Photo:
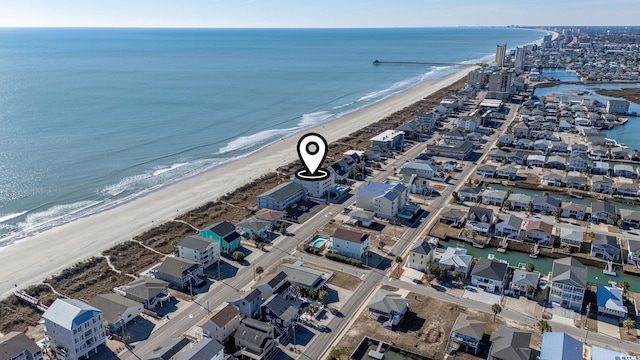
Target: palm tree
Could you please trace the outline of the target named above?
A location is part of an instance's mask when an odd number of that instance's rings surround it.
[[[630,330],[635,328],[636,326],[636,321],[630,318],[627,318],[627,319],[623,321],[623,325],[627,330],[627,334],[630,334]]]
[[[286,224],[283,220],[280,225],[280,233],[283,235],[285,235],[287,231],[286,226]]]
[[[528,272],[533,272],[535,270],[535,266],[534,264],[529,262],[525,264],[525,270]]]
[[[257,266],[255,270],[256,274],[260,274],[264,272],[264,268],[261,266]]]
[[[552,331],[552,327],[551,326],[546,320],[542,319],[538,321],[536,325],[540,329],[541,333],[547,332],[551,332]]]
[[[460,281],[462,276],[462,272],[458,270],[454,270],[453,275],[453,279],[456,281]]]
[[[384,250],[384,248],[386,245],[387,244],[383,241],[379,241],[378,248],[378,249],[383,250]]]
[[[494,314],[494,322],[495,320],[496,315],[502,311],[502,306],[496,303],[491,306],[491,309]]]
[[[526,294],[530,294],[533,295],[535,291],[535,287],[533,285],[529,284],[527,284],[524,289]]]
[[[398,267],[396,269],[397,273],[396,274],[400,273],[400,268],[402,268],[402,263],[404,260],[403,261],[402,256],[396,256],[396,264],[398,264]]]
[[[627,293],[630,288],[630,283],[627,281],[621,281],[619,285],[624,290],[625,294]]]
[[[320,290],[318,293],[318,300],[322,302],[322,303],[326,303],[327,302],[329,298],[329,294],[328,292],[324,290]]]

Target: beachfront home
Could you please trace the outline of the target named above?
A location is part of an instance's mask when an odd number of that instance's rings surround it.
[[[640,227],[640,211],[631,210],[627,209],[620,209],[619,211],[620,219],[623,221],[624,225],[634,228],[636,228]]]
[[[440,215],[440,221],[448,224],[453,227],[457,227],[461,225],[467,213],[464,208],[456,207],[448,207],[443,209]]]
[[[364,259],[369,255],[370,237],[369,233],[363,233],[341,228],[337,228],[332,236],[332,249],[341,255],[360,260]]]
[[[283,211],[302,200],[307,200],[307,195],[308,193],[304,186],[295,182],[291,181],[279,185],[261,194],[257,197],[258,209],[266,208],[274,210]]]
[[[486,327],[485,323],[477,320],[470,315],[461,312],[458,316],[452,328],[449,338],[449,344],[455,343],[467,352],[471,352],[477,354],[480,343],[484,335],[484,331]],[[449,353],[451,349],[450,350],[450,344],[445,352]]]
[[[468,230],[475,231],[482,235],[487,235],[489,232],[493,223],[493,211],[492,209],[470,206],[467,215],[467,221],[464,227]]]
[[[309,195],[313,197],[323,197],[328,192],[332,190],[335,186],[334,182],[343,183],[349,178],[356,167],[356,161],[351,157],[345,157],[330,164],[328,168],[331,176],[327,179],[320,181],[315,180],[303,181],[299,180],[298,182],[304,186],[309,190]],[[319,183],[319,185],[313,186],[313,182]],[[328,180],[332,178],[334,180]],[[298,178],[294,176],[293,178]]]
[[[567,247],[573,247],[576,251],[579,250],[584,241],[585,233],[584,231],[570,228],[560,227],[560,240],[562,248]]]
[[[609,174],[611,167],[609,162],[601,161],[594,161],[592,170],[592,174],[603,175],[609,175]]]
[[[500,237],[504,237],[509,239],[518,240],[519,238],[520,231],[523,221],[521,218],[512,214],[499,214],[498,219],[495,226],[495,235]]]
[[[32,340],[22,332],[18,332],[12,331],[0,338],[0,358],[4,360],[43,360],[44,358],[42,349]]]
[[[537,196],[533,198],[532,203],[533,207],[533,211],[537,212],[548,213],[550,214],[557,209],[561,207],[561,200],[546,195],[541,196]]]
[[[481,165],[476,168],[476,175],[483,178],[491,178],[495,177],[497,169],[497,167],[496,166],[484,164],[485,165]]]
[[[541,182],[543,185],[559,187],[563,185],[563,176],[559,174],[549,173],[545,173],[542,177]]]
[[[273,353],[277,350],[275,338],[275,326],[253,319],[243,319],[239,327],[235,333],[234,338],[235,346],[237,350],[234,356],[240,359],[265,360],[272,357]]]
[[[583,360],[583,343],[564,333],[560,332],[545,332],[543,335],[540,353],[538,359],[551,360]]]
[[[527,211],[530,207],[531,201],[531,197],[527,195],[518,193],[513,193],[509,195],[508,199],[510,203],[510,209],[516,211]]]
[[[482,203],[485,205],[491,205],[500,207],[506,198],[507,194],[506,190],[498,190],[492,189],[494,190],[485,190],[482,194]]]
[[[463,248],[459,248],[447,247],[447,248],[440,258],[438,263],[446,268],[449,275],[453,275],[454,271],[459,271],[462,275],[463,278],[467,278],[472,265],[473,260],[473,256],[467,254],[467,249]]]
[[[402,150],[404,143],[404,132],[396,130],[386,130],[381,133],[370,139],[371,145],[373,147],[379,147],[384,149],[393,150]]]
[[[591,216],[591,220],[595,222],[604,222],[612,224],[614,220],[613,220],[616,216],[616,210],[614,205],[607,201],[599,200],[592,202]]]
[[[225,360],[224,350],[224,346],[215,340],[205,338],[191,345],[189,349],[182,354],[179,358],[179,360]]]
[[[457,197],[459,201],[468,201],[476,203],[478,202],[478,198],[480,193],[480,190],[476,187],[472,187],[464,186],[459,189],[457,193]]]
[[[91,302],[91,306],[92,306],[102,311],[103,319],[109,323],[112,332],[117,333],[120,329],[143,313],[144,306],[140,303],[114,293],[96,295]]]
[[[419,162],[408,162],[403,164],[399,172],[403,177],[411,177],[413,174],[417,177],[427,179],[434,179],[439,172],[442,172],[435,165],[431,163]]]
[[[531,333],[503,325],[500,325],[497,331],[494,331],[491,335],[490,339],[491,343],[487,360],[531,360],[532,351],[529,346],[531,339]]]
[[[285,298],[280,295],[275,294],[265,300],[261,307],[261,319],[274,325],[277,334],[285,338],[289,335],[294,328],[300,315],[300,310],[296,307],[291,305]]]
[[[102,311],[79,300],[59,298],[43,313],[45,338],[48,342],[51,350],[60,358],[71,360],[76,360],[82,358],[88,358],[106,346],[106,339]]]
[[[629,178],[634,178],[635,176],[635,171],[631,165],[625,164],[615,164],[613,168],[613,172],[614,176]]]
[[[284,218],[284,212],[276,210],[268,209],[260,209],[254,214],[254,218],[268,221],[272,223],[274,227],[277,227]]]
[[[604,260],[609,261],[618,262],[620,261],[621,251],[617,238],[613,235],[604,234],[600,233],[595,233],[594,238],[592,241],[591,252],[590,251],[591,256]]]
[[[549,302],[557,304],[563,307],[580,311],[582,305],[587,284],[587,267],[581,263],[576,259],[572,257],[553,260],[551,283],[551,289],[549,293]]]
[[[407,203],[408,197],[408,188],[401,183],[387,182],[382,183],[378,182],[369,182],[361,187],[356,194],[356,205],[358,208],[374,212],[379,218],[394,219],[400,213]]]
[[[402,131],[405,139],[416,139],[419,134],[421,131],[421,124],[417,122],[413,121],[408,121],[395,128],[396,131]]]
[[[480,258],[474,267],[471,273],[471,284],[480,288],[488,292],[502,293],[506,285],[508,277],[508,264],[500,261],[492,260],[485,258]]]
[[[401,295],[397,293],[380,289],[372,297],[368,304],[369,313],[375,316],[382,321],[389,321],[391,326],[396,325],[401,322],[408,308],[408,300]]]
[[[214,310],[196,325],[196,334],[198,338],[206,337],[214,339],[219,342],[224,344],[234,333],[239,328],[242,317],[238,309],[230,303],[220,309]]]
[[[332,174],[324,179],[303,180],[294,175],[291,178],[292,182],[300,184],[306,191],[308,196],[311,197],[321,199],[327,199],[331,191],[336,188],[335,181],[340,180],[344,180],[344,178],[338,178],[336,175]],[[350,159],[350,161],[355,167],[355,162]],[[347,161],[346,159],[341,159],[340,162]],[[348,171],[345,177],[348,177],[349,173]],[[329,169],[333,169],[332,165]],[[333,170],[329,170],[330,174]]]
[[[435,261],[435,254],[437,249],[437,245],[431,242],[423,241],[419,243],[409,251],[409,256],[406,263],[407,267],[418,270],[419,271],[426,272],[428,265]]]
[[[235,306],[243,317],[252,318],[258,318],[260,314],[260,307],[262,304],[262,293],[257,289],[253,289],[252,291],[240,298],[229,303]]]
[[[597,296],[598,313],[601,314],[608,315],[620,318],[623,320],[627,318],[628,314],[628,310],[623,301],[623,288],[597,285],[596,298]]]
[[[537,291],[540,275],[540,274],[536,272],[529,272],[522,269],[516,269],[513,274],[513,276],[509,284],[509,289],[513,294],[525,296],[529,297],[533,297],[536,289]],[[527,293],[526,291],[527,285],[531,285],[535,291],[532,293]]]
[[[236,230],[236,226],[230,222],[226,221],[219,222],[201,230],[199,234],[201,237],[209,239],[220,244],[220,252],[223,254],[230,254],[237,250],[240,246],[241,236]]]
[[[595,192],[602,193],[609,193],[612,191],[613,181],[608,177],[600,175],[594,175],[591,180],[591,190]]]
[[[268,234],[270,230],[274,229],[274,226],[272,222],[267,220],[259,219],[255,217],[250,217],[240,221],[236,225],[236,230],[241,233],[244,238],[249,239],[253,238],[254,235],[262,239],[268,239]]]
[[[533,242],[537,243],[541,245],[552,245],[553,231],[553,225],[540,220],[529,220],[525,227],[524,233],[524,237],[525,241]]]
[[[179,257],[201,264],[204,270],[219,261],[220,255],[220,243],[197,235],[191,235],[184,238],[178,245]]]
[[[168,292],[169,283],[165,281],[144,275],[123,286],[114,289],[115,292],[127,298],[143,304],[145,308],[152,310],[158,305],[162,305],[166,301],[170,299]]]
[[[573,218],[579,220],[584,220],[587,213],[587,209],[586,205],[569,202],[564,202],[561,207],[562,211],[561,213],[561,217],[566,218]]]
[[[161,264],[152,270],[154,277],[166,281],[180,289],[192,289],[192,285],[198,285],[204,281],[197,276],[203,273],[202,265],[194,261],[189,260],[177,257],[167,257]]]
[[[436,126],[439,115],[436,113],[432,111],[433,112],[425,113],[417,113],[416,115],[416,119],[417,121],[422,123],[427,129],[430,129]]]

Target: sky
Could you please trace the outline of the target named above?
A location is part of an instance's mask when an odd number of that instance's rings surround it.
[[[414,0],[1,0],[0,5],[0,27],[199,27],[222,28],[356,28],[381,27],[495,26],[519,25],[524,26],[552,26],[556,25],[575,26],[615,26],[639,24],[640,0]]]

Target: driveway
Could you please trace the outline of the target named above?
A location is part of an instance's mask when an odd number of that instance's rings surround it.
[[[487,292],[474,286],[468,285],[462,297],[479,302],[485,303],[490,305],[497,304],[501,304],[501,297],[500,295]]]

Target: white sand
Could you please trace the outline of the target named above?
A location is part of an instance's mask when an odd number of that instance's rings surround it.
[[[57,227],[23,240],[0,250],[0,298],[9,295],[15,284],[21,288],[37,283],[73,264],[96,255],[118,243],[123,242],[190,209],[216,199],[251,180],[290,162],[297,158],[296,146],[299,136],[293,136],[277,142],[254,154],[221,167],[161,189],[110,210]],[[322,134],[328,142],[332,142],[418,101],[466,76],[471,68],[467,67],[440,80],[427,81],[381,102],[365,108],[329,123],[317,127],[311,130]]]

